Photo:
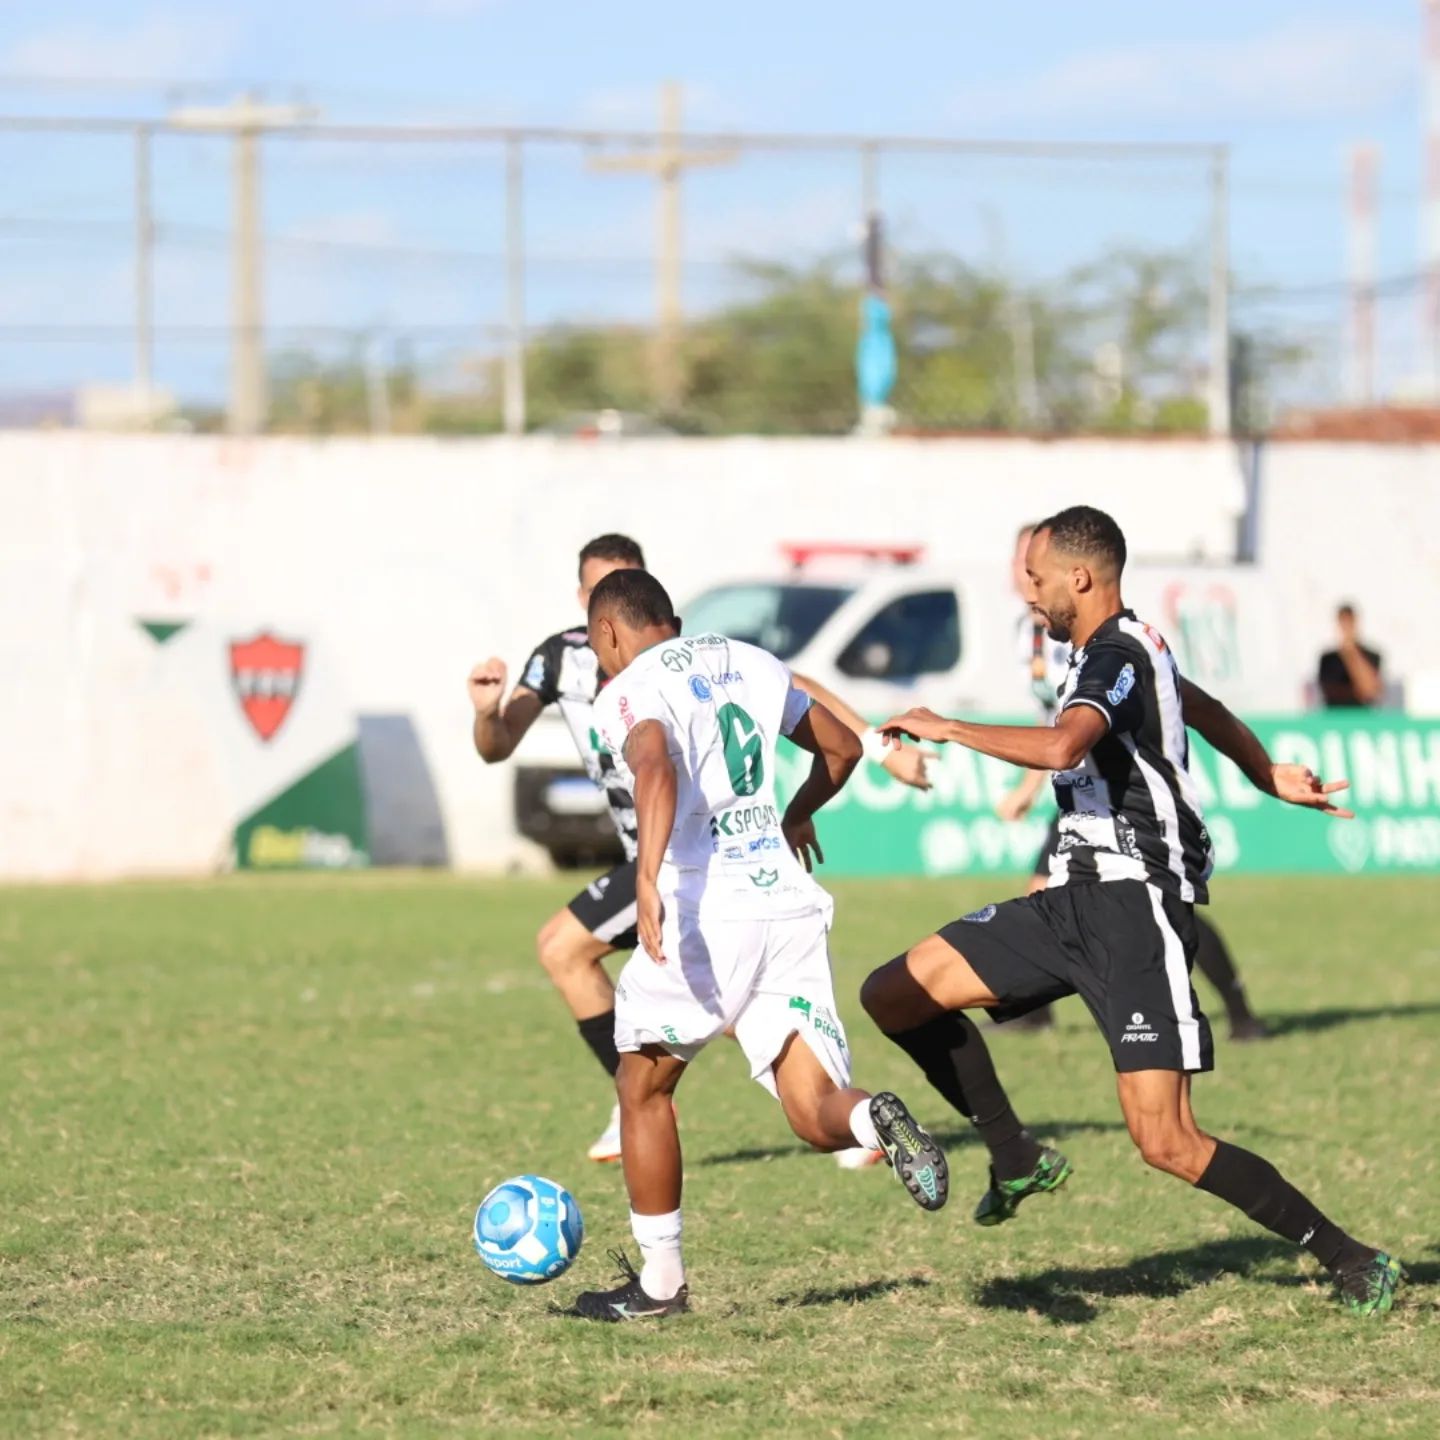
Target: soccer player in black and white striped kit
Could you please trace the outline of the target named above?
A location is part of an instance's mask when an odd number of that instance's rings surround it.
[[[1062,820],[1048,887],[1038,893],[982,908],[940,929],[868,976],[861,1001],[885,1034],[912,1057],[940,1093],[975,1125],[991,1155],[990,1184],[974,1215],[982,1226],[1009,1221],[1024,1198],[1058,1188],[1071,1175],[1070,1161],[1026,1132],[999,1082],[982,1035],[965,1011],[982,1007],[1004,1017],[1079,993],[1110,1045],[1126,1127],[1146,1162],[1230,1203],[1273,1232],[1307,1249],[1334,1276],[1342,1303],[1359,1315],[1388,1311],[1404,1274],[1397,1260],[1341,1230],[1263,1158],[1200,1130],[1191,1107],[1191,1076],[1214,1068],[1211,1034],[1188,978],[1198,942],[1193,906],[1204,903],[1214,856],[1188,766],[1187,722],[1203,718],[1202,731],[1264,794],[1335,817],[1350,818],[1331,798],[1347,781],[1323,782],[1302,765],[1275,765],[1255,735],[1219,702],[1183,678],[1162,636],[1124,607],[1120,583],[1127,552],[1123,534],[1109,515],[1081,505],[1040,523],[1027,549],[1028,600],[1053,637],[1075,645],[1053,727],[984,726],[913,709],[880,727],[887,737],[956,743],[1019,766],[1052,771]]]
[[[1271,1031],[1250,1009],[1247,993],[1223,938],[1210,922],[1199,914],[1194,917],[1198,934],[1195,967],[1218,992],[1225,1007],[1230,1040],[1242,1042],[1267,1038]],[[1017,651],[1043,724],[1053,724],[1069,669],[1071,644],[1051,638],[1027,606],[1018,626]],[[1016,821],[1028,814],[1048,778],[1043,771],[1033,770],[1001,800],[996,812],[1003,820]],[[1060,837],[1058,814],[1039,852],[1027,893],[1034,893],[1050,884],[1051,858],[1056,852]],[[1024,560],[1036,526],[1024,525],[1018,533],[1011,570],[1016,592],[1023,600],[1028,585]],[[1054,1024],[1051,1007],[1043,1006],[1010,1022],[1012,1028],[1030,1031],[1049,1028]]]

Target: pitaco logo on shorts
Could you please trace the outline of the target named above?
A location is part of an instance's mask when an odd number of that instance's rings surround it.
[[[297,696],[304,663],[305,645],[301,642],[283,642],[267,630],[248,640],[230,642],[229,649],[232,682],[244,715],[262,742],[268,743],[283,725]]]

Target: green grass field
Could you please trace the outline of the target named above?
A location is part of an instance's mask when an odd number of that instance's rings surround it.
[[[837,885],[836,966],[860,1084],[896,1087],[950,1143],[955,1199],[938,1217],[919,1212],[884,1169],[850,1174],[800,1148],[728,1043],[705,1055],[682,1087],[687,1239],[695,1313],[665,1326],[597,1327],[551,1313],[579,1290],[609,1280],[606,1246],[629,1242],[621,1174],[582,1159],[610,1104],[602,1077],[531,958],[532,931],[575,883],[376,876],[0,892],[0,1175],[0,1433],[6,1435],[403,1434],[986,1435],[1434,1435],[1440,1428],[1440,1182],[1435,1127],[1440,1028],[1440,887],[1433,881],[1224,881],[1213,915],[1231,938],[1258,1007],[1282,1032],[1261,1047],[1219,1047],[1219,1070],[1197,1087],[1201,1123],[1270,1157],[1339,1221],[1402,1255],[1414,1278],[1391,1317],[1360,1322],[1338,1309],[1312,1264],[1213,1199],[1143,1167],[1119,1124],[1107,1052],[1075,1000],[1052,1035],[995,1037],[997,1063],[1035,1133],[1061,1142],[1077,1167],[1066,1193],[1030,1202],[1013,1225],[983,1232],[968,1221],[984,1177],[983,1152],[864,1018],[853,998],[867,967],[1004,887],[916,882]],[[470,1248],[473,1205],[493,1182],[531,1168],[569,1184],[585,1209],[588,1244],[570,1275],[538,1291],[490,1278]]]

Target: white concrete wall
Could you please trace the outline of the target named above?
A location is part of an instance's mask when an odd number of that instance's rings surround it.
[[[0,876],[63,876],[209,868],[226,839],[214,799],[224,788],[200,735],[210,701],[184,694],[136,623],[141,616],[304,629],[324,649],[358,710],[412,714],[439,786],[452,854],[462,866],[498,865],[512,853],[509,774],[480,765],[471,752],[464,678],[471,662],[495,651],[517,668],[536,639],[576,619],[574,552],[594,534],[615,528],[635,535],[678,596],[724,578],[773,571],[782,540],[922,540],[937,564],[995,563],[1020,522],[1081,499],[1115,512],[1136,555],[1228,557],[1242,496],[1232,451],[1206,442],[846,441],[294,441],[15,433],[0,436],[0,669],[8,683],[0,718]],[[1355,597],[1396,665],[1419,661],[1421,628],[1404,620],[1407,604],[1435,613],[1434,519],[1406,526],[1404,566],[1395,564],[1395,526],[1408,516],[1436,515],[1435,459],[1422,452],[1366,452],[1362,502],[1352,447],[1293,447],[1268,458],[1263,543],[1287,571],[1287,597],[1307,619],[1342,594]],[[1304,649],[1318,648],[1324,625],[1294,633]],[[1301,506],[1300,491],[1324,496]]]
[[[1274,579],[1277,603],[1289,619],[1296,651],[1313,663],[1321,651],[1335,647],[1334,609],[1349,600],[1358,607],[1363,640],[1382,652],[1386,673],[1405,679],[1408,707],[1417,713],[1440,713],[1440,446],[1387,446],[1352,444],[1286,443],[1268,446],[1262,460],[1259,525],[1260,558]]]

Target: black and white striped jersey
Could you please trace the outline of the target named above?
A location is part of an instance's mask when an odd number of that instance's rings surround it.
[[[1059,714],[1076,705],[1091,706],[1105,717],[1108,729],[1079,767],[1053,775],[1060,812],[1058,845],[1051,856],[1051,884],[1123,880],[1144,880],[1185,901],[1205,903],[1213,861],[1211,842],[1188,766],[1188,739],[1181,704],[1179,671],[1170,648],[1159,633],[1126,610],[1106,620],[1084,646],[1075,650],[1059,698]]]
[[[605,682],[584,628],[558,632],[541,643],[528,659],[519,683],[535,693],[543,705],[556,704],[570,732],[586,774],[603,793],[628,860],[635,859],[637,835],[634,801],[629,791],[616,779],[614,758],[602,746],[591,716],[594,700]]]

